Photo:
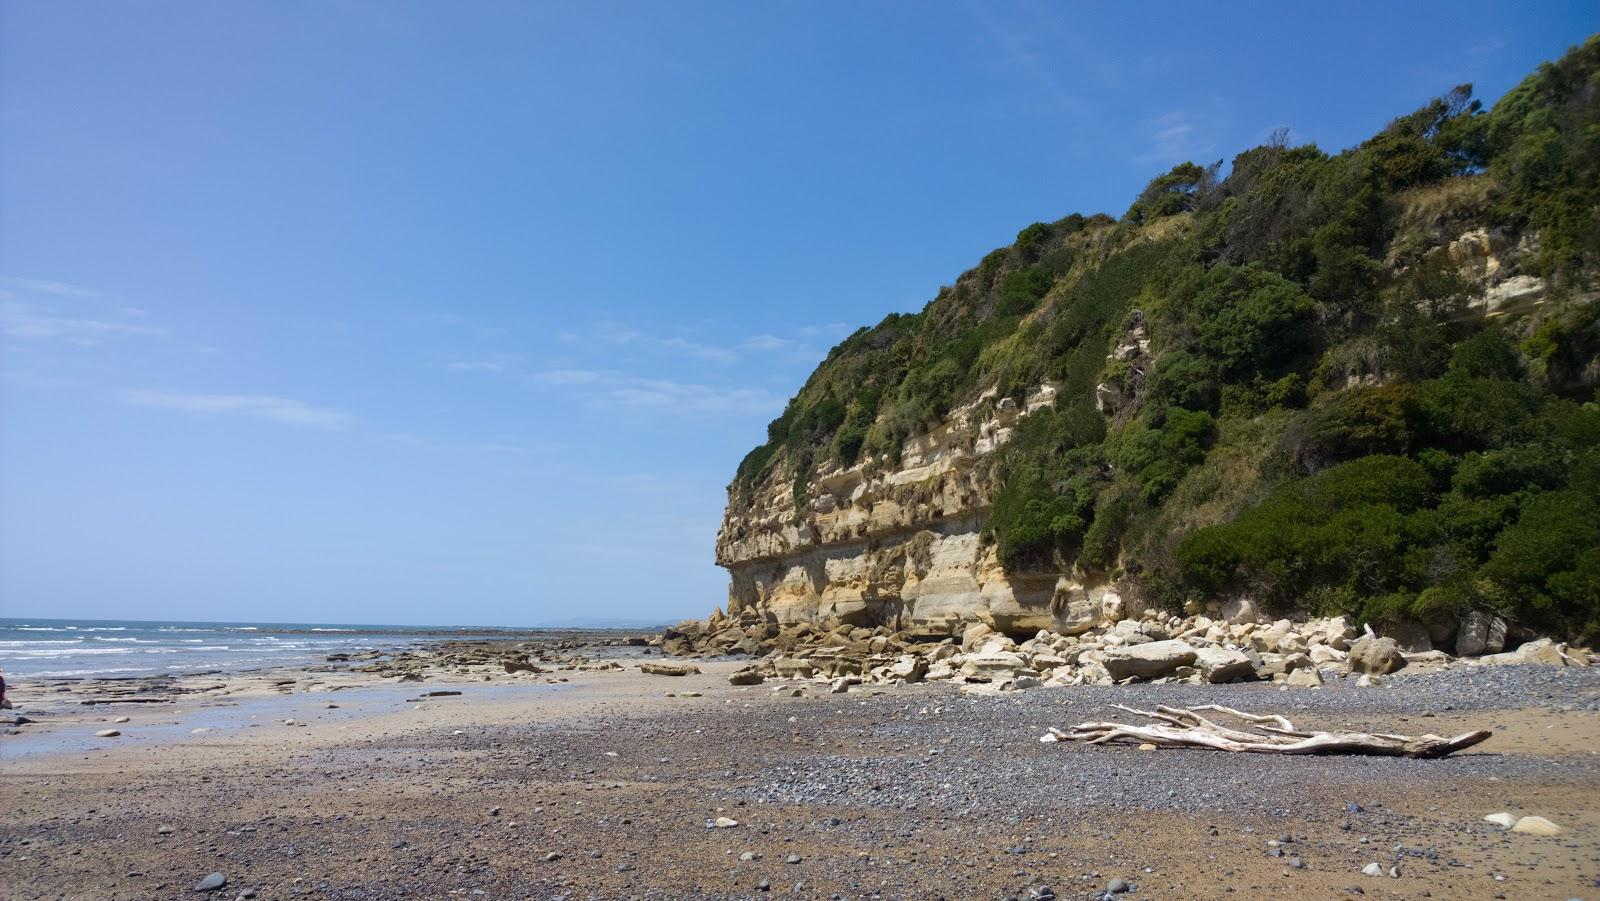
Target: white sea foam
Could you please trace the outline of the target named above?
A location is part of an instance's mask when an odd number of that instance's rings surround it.
[[[8,648],[7,657],[52,658],[70,657],[84,655],[123,655],[139,653],[138,649],[126,648],[79,648],[67,649],[63,648],[33,649],[22,648],[12,650]]]
[[[82,676],[96,676],[108,674],[145,672],[144,668],[107,668],[64,670],[48,670],[28,674],[32,677],[47,678],[58,678]]]
[[[42,645],[76,645],[82,643],[82,639],[50,639],[28,640],[8,640],[0,641],[0,648],[8,648],[12,647],[30,648]]]

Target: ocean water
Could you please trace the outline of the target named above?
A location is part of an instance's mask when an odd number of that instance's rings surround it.
[[[532,630],[364,625],[354,624],[177,622],[0,618],[0,667],[10,679],[139,676],[217,671],[231,672],[321,661],[332,652],[396,649],[435,638],[514,637],[535,634]]]

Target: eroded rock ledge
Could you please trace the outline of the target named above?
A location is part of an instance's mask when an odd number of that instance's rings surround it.
[[[798,493],[787,479],[770,476],[747,492],[731,486],[727,511],[717,539],[716,560],[731,573],[727,612],[736,617],[750,612],[763,621],[784,625],[887,627],[928,636],[959,634],[965,625],[978,621],[997,631],[1027,635],[1042,629],[1083,630],[1107,613],[1121,614],[1121,597],[1108,585],[1086,586],[1056,574],[1007,574],[1000,566],[995,548],[981,532],[999,485],[994,453],[1010,439],[1021,419],[1055,402],[1056,385],[1034,388],[1021,404],[990,391],[952,412],[935,429],[906,441],[898,466],[881,459],[819,473]]]

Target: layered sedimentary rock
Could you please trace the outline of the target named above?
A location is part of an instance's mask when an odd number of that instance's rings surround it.
[[[1069,572],[1006,572],[1000,564],[998,550],[985,531],[1001,478],[998,454],[1025,417],[1056,404],[1060,384],[1044,384],[1033,389],[1020,403],[991,389],[952,410],[932,428],[905,441],[897,462],[882,456],[847,466],[813,470],[798,486],[782,450],[753,484],[733,483],[716,546],[716,562],[731,572],[727,612],[741,621],[791,625],[886,627],[923,636],[953,635],[974,621],[1018,637],[1046,630],[1071,636],[1141,612],[1133,595],[1112,584],[1083,584]],[[1524,313],[1544,302],[1550,288],[1544,279],[1520,273],[1519,261],[1536,252],[1533,239],[1482,228],[1454,232],[1452,222],[1412,226],[1433,243],[1426,256],[1455,271],[1465,288],[1458,316],[1503,316]],[[1116,375],[1094,387],[1094,405],[1113,429],[1137,416],[1145,394],[1145,377],[1158,357],[1143,313],[1135,308],[1124,319],[1107,356],[1107,371]],[[1390,380],[1382,359],[1358,352],[1339,362],[1346,387],[1375,386]],[[1207,609],[1232,622],[1250,622],[1262,616],[1251,597],[1216,597]],[[1395,635],[1410,651],[1428,650],[1455,632],[1453,620],[1436,636],[1422,624],[1410,624],[1417,635]],[[1473,635],[1468,640],[1496,650],[1505,642]]]
[[[751,490],[730,486],[728,508],[717,539],[716,560],[731,573],[728,613],[754,612],[769,623],[792,624],[885,626],[931,635],[958,632],[963,624],[980,621],[1002,632],[1031,633],[1041,629],[1084,630],[1101,621],[1104,603],[1120,603],[1104,585],[1091,589],[1054,574],[1011,575],[1001,569],[994,544],[981,533],[999,483],[994,454],[1010,439],[1020,419],[1054,402],[1056,386],[1043,385],[1030,392],[1022,404],[989,392],[951,412],[938,426],[905,442],[898,465],[880,459],[819,473],[797,491],[778,467]]]

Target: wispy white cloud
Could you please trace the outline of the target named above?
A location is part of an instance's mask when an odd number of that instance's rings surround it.
[[[625,348],[674,360],[686,357],[729,366],[755,357],[778,353],[793,359],[813,362],[823,356],[816,346],[821,341],[836,341],[851,331],[844,323],[813,324],[795,328],[790,338],[781,334],[761,333],[744,338],[722,342],[699,340],[679,335],[662,335],[612,322],[606,322],[584,332],[565,330],[556,333],[556,339],[582,353],[598,354],[612,348]]]
[[[595,334],[595,338],[602,343],[622,347],[634,347],[683,355],[717,363],[732,363],[737,361],[740,355],[735,349],[672,335],[657,335],[640,329],[624,327],[614,323],[604,323]]]
[[[413,324],[432,329],[444,328],[466,333],[481,338],[493,338],[505,336],[510,332],[505,327],[495,324],[481,321],[450,312],[427,312],[409,315],[406,319]]]
[[[1174,164],[1185,161],[1195,161],[1204,162],[1206,157],[1214,151],[1215,143],[1204,124],[1204,118],[1190,111],[1179,110],[1168,113],[1148,122],[1147,149],[1136,157],[1138,162],[1151,163]]]
[[[444,363],[447,370],[458,372],[471,372],[504,373],[516,367],[527,358],[521,354],[495,354],[484,356],[455,359]]]
[[[761,388],[703,384],[666,379],[646,378],[596,370],[561,369],[537,373],[530,378],[536,384],[565,391],[577,400],[598,408],[703,415],[769,413],[781,408],[786,399]]]
[[[163,408],[198,414],[220,414],[249,416],[289,425],[314,427],[338,430],[348,428],[353,422],[351,415],[334,409],[314,406],[295,399],[266,395],[248,395],[181,393],[144,389],[130,389],[121,393],[122,400],[133,405]]]
[[[967,7],[993,42],[1002,61],[1020,70],[1041,93],[1070,115],[1080,116],[1086,114],[1086,106],[1074,93],[1068,90],[1049,63],[1069,58],[1080,71],[1095,56],[1088,47],[1076,47],[1077,52],[1062,53],[1060,47],[1030,47],[1031,34],[1008,27],[993,11],[999,10],[1002,15],[1014,14],[1014,7],[995,7],[979,2],[968,2]],[[1082,43],[1071,39],[1070,32],[1066,35],[1052,35],[1058,40],[1066,40],[1075,44]]]
[[[97,298],[105,296],[105,292],[61,281],[10,277],[5,277],[3,281],[14,286],[23,291],[67,298]]]
[[[608,377],[603,374],[592,370],[576,369],[554,369],[534,374],[531,378],[536,383],[552,386],[565,386],[594,384]]]
[[[74,387],[77,383],[75,380],[43,373],[30,369],[0,369],[0,382],[19,388],[36,389],[54,389]]]
[[[123,309],[117,316],[91,316],[64,314],[20,300],[6,292],[0,292],[0,333],[13,338],[42,341],[58,341],[81,346],[94,346],[119,337],[163,337],[169,334],[168,329],[127,320],[142,316]]]
[[[797,349],[805,346],[799,341],[768,334],[758,334],[747,339],[742,343],[743,347],[750,350],[762,352],[771,352]]]
[[[618,405],[639,409],[707,414],[776,412],[786,400],[764,389],[716,386],[655,379],[637,379],[608,389],[605,396]]]

